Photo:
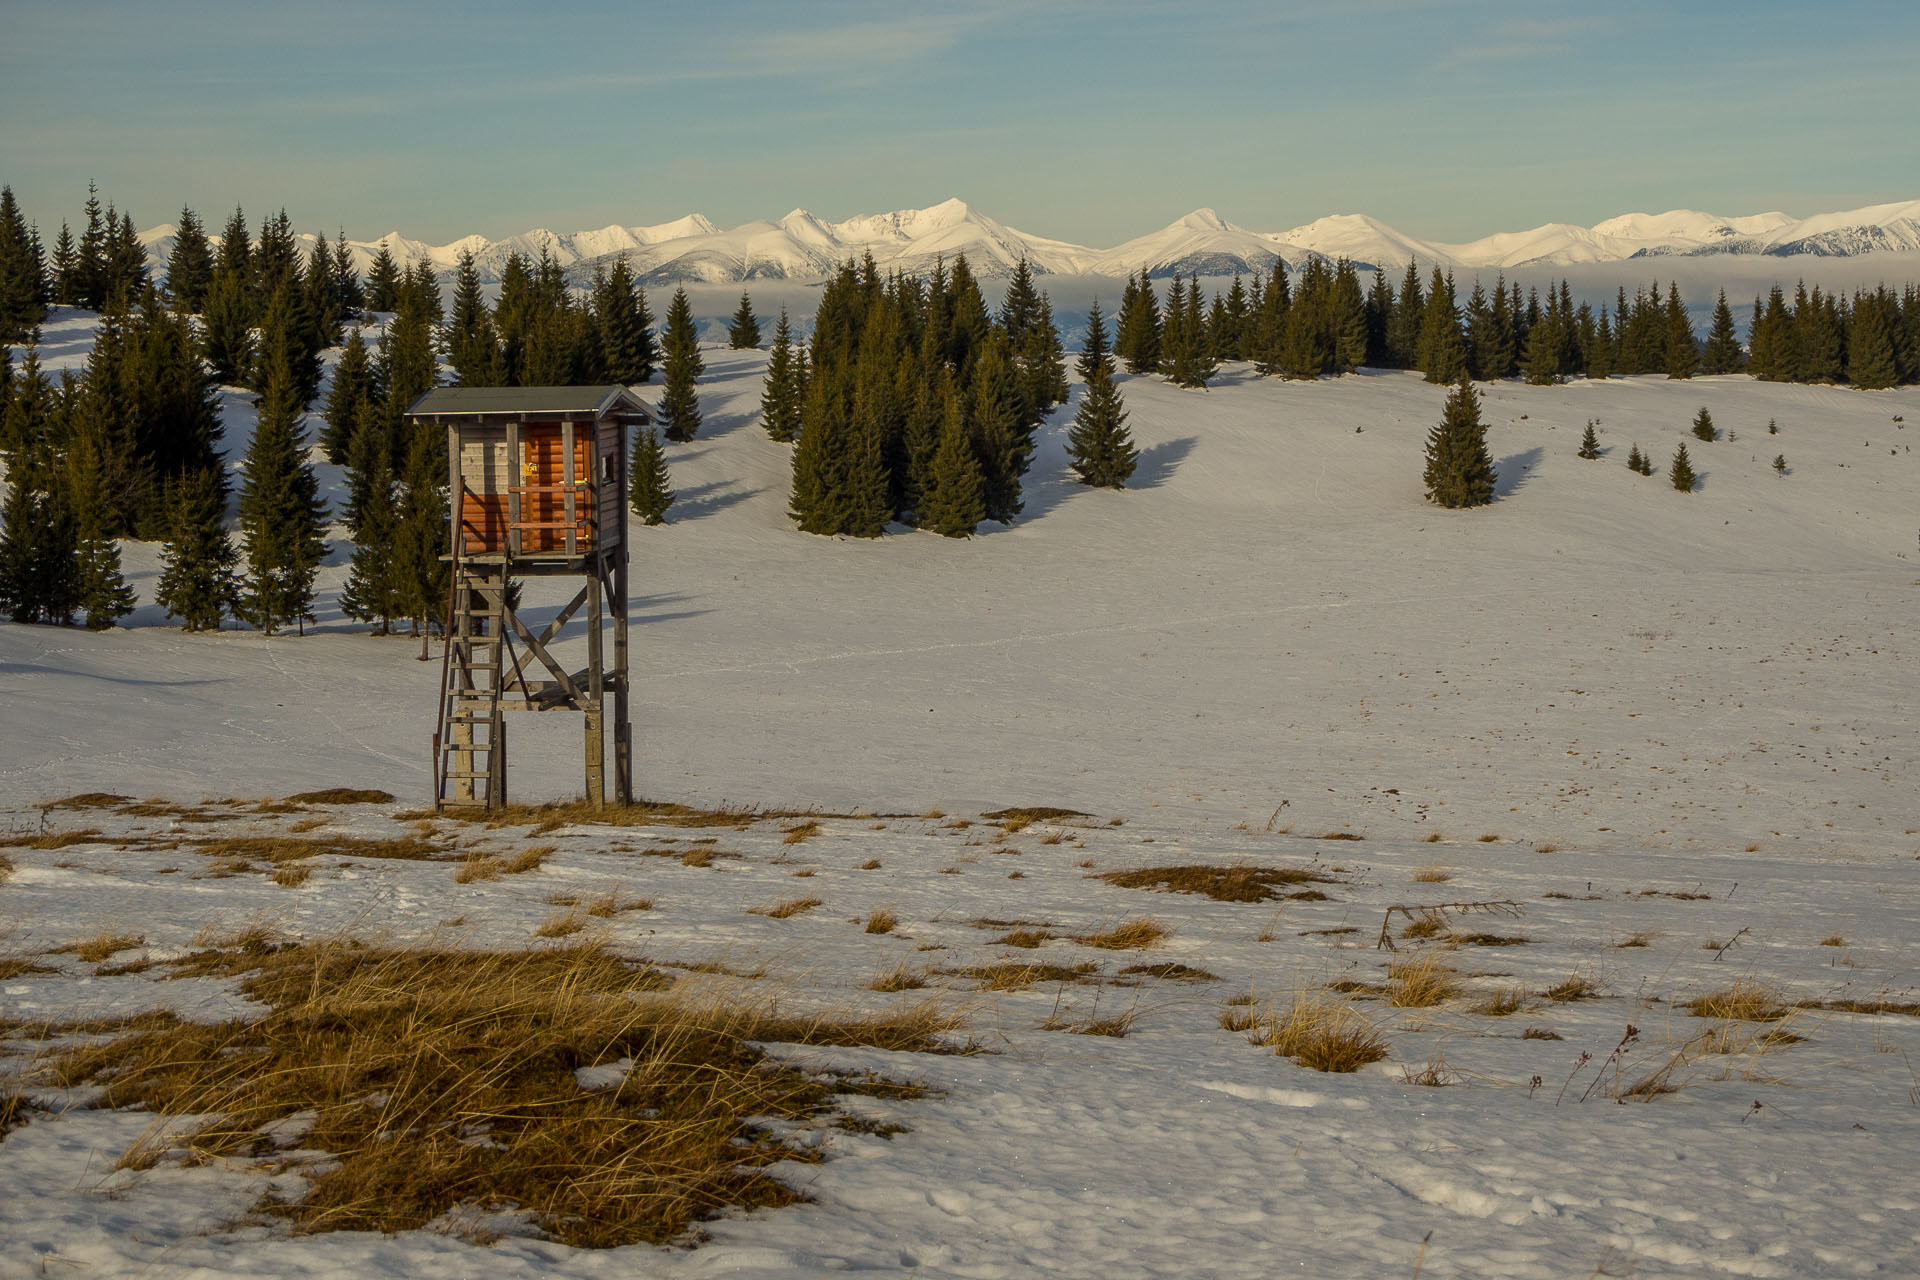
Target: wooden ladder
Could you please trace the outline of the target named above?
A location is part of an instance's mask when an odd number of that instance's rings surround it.
[[[438,731],[435,735],[436,807],[494,808],[505,804],[506,762],[502,694],[507,654],[505,646],[507,591],[506,566],[499,564],[477,565],[465,563],[456,551],[452,568]]]

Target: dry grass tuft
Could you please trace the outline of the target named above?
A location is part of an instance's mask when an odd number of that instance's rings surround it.
[[[1256,1010],[1249,1004],[1230,1002],[1221,1014],[1219,1020],[1220,1028],[1230,1032],[1241,1033],[1251,1030],[1257,1020]]]
[[[1083,819],[1091,816],[1080,811],[1056,807],[1035,806],[1004,809],[983,813],[983,818],[1000,823],[1007,834],[1016,834],[1035,822],[1048,822],[1055,823],[1073,819]]]
[[[613,889],[588,900],[585,913],[594,918],[611,918],[621,914],[653,910],[655,904],[652,899],[644,897],[624,897],[618,889]]]
[[[877,977],[867,984],[870,989],[882,992],[893,992],[922,989],[927,985],[924,971],[915,969],[903,961],[891,970]]]
[[[24,957],[0,957],[0,982],[30,975],[59,972],[56,968],[40,964]]]
[[[1487,833],[1477,837],[1477,842],[1484,843],[1492,843],[1499,842],[1502,838],[1497,834],[1491,833]]]
[[[1411,879],[1417,882],[1430,883],[1442,883],[1450,881],[1453,877],[1451,872],[1446,868],[1437,864],[1428,864],[1416,868],[1411,874]]]
[[[1206,982],[1219,981],[1219,976],[1203,969],[1172,962],[1157,964],[1137,964],[1120,969],[1121,976],[1143,976],[1161,980]]]
[[[1740,1021],[1773,1022],[1786,1017],[1790,1011],[1777,992],[1759,983],[1742,979],[1724,988],[1682,1003],[1694,1016]]]
[[[397,820],[442,819],[482,824],[490,828],[533,827],[538,834],[573,825],[596,825],[620,827],[658,826],[688,828],[727,827],[743,831],[762,818],[796,817],[801,815],[740,809],[700,809],[672,803],[638,802],[628,805],[595,806],[583,800],[533,805],[512,805],[491,810],[450,809],[441,814],[429,809],[396,813]]]
[[[256,872],[324,855],[356,859],[443,860],[447,847],[415,836],[381,839],[328,836],[299,837],[280,835],[192,840],[190,844],[196,851],[215,860],[216,870],[229,873]]]
[[[1555,1041],[1564,1040],[1562,1036],[1548,1028],[1534,1027],[1528,1027],[1522,1033],[1520,1038],[1524,1040]]]
[[[380,790],[341,788],[329,788],[286,797],[289,804],[324,805],[346,805],[391,804],[396,798],[390,793]]]
[[[1553,986],[1544,990],[1542,994],[1545,998],[1557,1002],[1572,1002],[1596,997],[1598,993],[1598,986],[1583,975],[1575,973]]]
[[[100,963],[118,952],[132,949],[144,943],[144,935],[103,932],[92,937],[52,949],[54,954],[72,954],[82,961],[89,963]]]
[[[1509,946],[1528,945],[1533,941],[1526,935],[1503,935],[1485,932],[1469,932],[1450,934],[1447,941],[1456,946],[1501,947]]]
[[[522,874],[536,870],[556,851],[556,847],[551,845],[529,846],[502,864],[501,871],[507,875]]]
[[[1644,948],[1648,947],[1657,934],[1652,931],[1636,931],[1614,945],[1619,949]]]
[[[874,908],[870,913],[865,925],[866,934],[881,935],[892,933],[899,923],[894,912],[886,908]]]
[[[785,898],[773,903],[762,904],[747,909],[748,913],[776,919],[785,919],[802,914],[821,905],[823,900],[817,897],[808,896]]]
[[[1438,843],[1443,841],[1444,837],[1442,832],[1437,830],[1429,832],[1420,842],[1427,843]]]
[[[545,938],[557,938],[568,937],[580,932],[586,927],[587,919],[582,913],[574,910],[550,913],[547,917],[534,931],[535,936]]]
[[[12,862],[3,855],[0,855],[0,882],[4,882],[10,875],[14,869]]]
[[[1822,939],[1819,943],[1820,946],[1827,947],[1843,947],[1847,944],[1845,938],[1841,935],[1835,934]]]
[[[1141,949],[1157,945],[1170,933],[1163,925],[1149,917],[1131,917],[1108,929],[1093,934],[1073,935],[1073,940],[1087,946],[1109,950]]]
[[[1365,838],[1360,834],[1346,831],[1335,830],[1324,833],[1318,838],[1330,841],[1360,841]]]
[[[1561,851],[1562,846],[1557,843],[1550,841],[1544,841],[1536,844],[1535,851],[1541,854],[1549,854]]]
[[[1388,1004],[1403,1008],[1423,1008],[1435,1006],[1459,994],[1460,986],[1456,973],[1431,953],[1421,957],[1389,966]]]
[[[14,836],[0,839],[0,848],[21,848],[45,851],[54,851],[101,840],[101,832],[95,828],[85,828],[76,831],[28,836]]]
[[[298,887],[305,884],[310,880],[312,873],[311,867],[305,864],[289,864],[275,869],[270,877],[273,882],[284,887]]]
[[[1491,1017],[1505,1017],[1521,1011],[1525,1006],[1526,994],[1523,988],[1516,986],[1508,986],[1489,994],[1470,1008],[1470,1012]]]
[[[1797,1007],[1807,1009],[1817,1009],[1835,1012],[1871,1015],[1892,1014],[1911,1016],[1920,1016],[1920,1002],[1879,999],[1865,1000],[1853,998],[1800,1002]]]
[[[876,1078],[823,1078],[768,1057],[751,1043],[768,1039],[938,1050],[954,1019],[928,1004],[869,1019],[788,1019],[724,991],[693,998],[659,993],[663,979],[592,946],[514,953],[395,951],[338,942],[299,946],[271,957],[233,959],[245,993],[269,1011],[258,1020],[215,1024],[155,1022],[44,1059],[46,1073],[61,1085],[102,1084],[106,1107],[145,1107],[186,1127],[157,1127],[124,1158],[131,1165],[273,1153],[275,1130],[303,1112],[312,1118],[297,1142],[328,1157],[306,1167],[308,1189],[296,1202],[265,1197],[256,1208],[301,1232],[413,1230],[466,1204],[520,1210],[543,1232],[574,1248],[683,1240],[697,1221],[724,1212],[793,1203],[803,1194],[766,1174],[772,1163],[821,1157],[778,1135],[831,1116],[837,1092],[913,1097],[924,1091]],[[630,1062],[629,1070],[607,1088],[582,1088],[576,1068]]]
[[[1441,912],[1428,910],[1410,920],[1400,935],[1404,940],[1420,940],[1438,936],[1446,932],[1446,920]]]
[[[500,858],[486,855],[470,854],[454,872],[455,883],[466,884],[497,879],[502,873],[504,862]]]
[[[802,843],[820,833],[822,829],[818,821],[810,819],[785,826],[782,829],[785,834],[782,843],[790,845]]]
[[[976,966],[951,972],[958,976],[980,981],[983,991],[1022,991],[1042,982],[1098,983],[1097,966],[1087,962],[1072,967],[1053,964],[1004,961],[989,965]]]
[[[1410,1066],[1402,1068],[1402,1083],[1424,1087],[1443,1087],[1455,1083],[1459,1078],[1458,1073],[1448,1065],[1442,1055],[1437,1054],[1434,1058],[1418,1070]]]
[[[1387,1056],[1388,1047],[1378,1027],[1348,1002],[1305,992],[1298,994],[1286,1012],[1270,1014],[1258,1020],[1249,1039],[1254,1044],[1272,1047],[1277,1055],[1288,1057],[1303,1067],[1324,1072],[1351,1072]]]
[[[1250,865],[1175,865],[1106,873],[1093,877],[1123,888],[1202,894],[1219,901],[1240,902],[1258,902],[1281,896],[1272,890],[1274,885],[1294,885],[1313,882],[1332,883],[1333,878],[1321,872],[1300,868],[1265,867]]]
[[[872,870],[882,868],[882,863],[877,859],[869,859],[861,864],[858,869],[863,870]]]
[[[44,803],[38,807],[44,811],[64,809],[86,810],[114,809],[132,802],[132,797],[105,792],[88,792]]]

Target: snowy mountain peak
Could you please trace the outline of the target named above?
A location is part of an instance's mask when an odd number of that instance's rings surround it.
[[[1203,207],[1184,216],[1172,225],[1177,227],[1202,231],[1226,231],[1232,229],[1231,225],[1219,216],[1213,209]]]

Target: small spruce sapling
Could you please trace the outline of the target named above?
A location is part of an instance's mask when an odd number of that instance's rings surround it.
[[[1586,425],[1577,457],[1587,460],[1594,460],[1602,456],[1597,436],[1595,420],[1589,419]]]
[[[1671,463],[1669,477],[1674,488],[1682,492],[1691,492],[1695,487],[1696,475],[1692,467],[1686,444],[1682,442],[1678,447]]]
[[[1712,442],[1716,437],[1716,431],[1709,410],[1703,405],[1692,422],[1692,433],[1696,439],[1706,442]]]
[[[668,472],[663,450],[656,432],[650,427],[641,429],[636,435],[632,452],[629,500],[633,513],[647,526],[657,526],[664,522],[665,514],[676,496],[670,485]]]
[[[1780,433],[1775,419],[1770,418],[1768,424],[1767,430],[1769,435],[1776,435]]]
[[[1461,371],[1458,385],[1446,401],[1441,421],[1429,432],[1424,476],[1428,499],[1445,508],[1463,508],[1489,504],[1495,498],[1497,474],[1486,444],[1485,427],[1479,416],[1479,401],[1466,371]]]
[[[1651,475],[1651,466],[1646,457],[1638,448],[1637,443],[1631,448],[1626,464],[1630,470],[1642,475]]]
[[[1784,476],[1788,469],[1786,460],[1783,454],[1777,454],[1771,465],[1778,475]]]

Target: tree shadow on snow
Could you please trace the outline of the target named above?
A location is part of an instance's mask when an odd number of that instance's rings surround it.
[[[757,495],[761,490],[750,488],[735,488],[742,483],[737,480],[724,480],[696,486],[678,492],[667,514],[667,523],[676,523],[689,519],[695,519],[727,509]]]
[[[1180,464],[1190,455],[1197,443],[1197,437],[1181,437],[1141,449],[1135,471],[1128,484],[1129,488],[1146,489],[1159,487],[1170,479]]]
[[[1500,459],[1496,466],[1497,477],[1495,489],[1497,497],[1504,498],[1516,491],[1525,483],[1531,471],[1544,458],[1544,450],[1538,446]]]

